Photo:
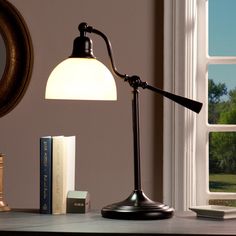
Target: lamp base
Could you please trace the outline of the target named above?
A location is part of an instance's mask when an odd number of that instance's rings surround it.
[[[168,206],[161,203],[155,202],[151,200],[147,197],[145,195],[141,190],[134,190],[132,194],[125,200],[120,202],[109,205],[105,207],[101,210],[101,213],[104,218],[118,219],[131,220],[148,220],[165,219],[170,218],[172,217],[174,213],[174,209]]]

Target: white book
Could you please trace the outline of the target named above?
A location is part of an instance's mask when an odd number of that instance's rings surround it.
[[[69,137],[61,136],[53,136],[53,150],[52,159],[53,157],[52,166],[53,166],[52,173],[53,178],[52,179],[52,214],[66,214],[66,203],[67,195],[68,191],[72,191],[75,190],[75,164],[76,144],[76,140],[75,136],[67,136]]]

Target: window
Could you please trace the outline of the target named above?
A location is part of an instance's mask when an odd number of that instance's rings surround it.
[[[236,30],[234,26],[236,22],[236,0],[165,0],[164,37],[164,89],[205,103],[199,116],[167,100],[164,101],[164,177],[164,202],[173,206],[178,210],[187,210],[189,206],[200,205],[225,201],[232,203],[232,199],[236,199],[236,178],[233,174],[234,162],[234,152],[236,154],[236,102],[234,105],[234,89],[236,85]]]
[[[227,204],[234,205],[236,202],[236,186],[236,108],[236,46],[236,30],[234,26],[236,20],[236,16],[234,11],[236,4],[235,0],[198,0],[199,7],[198,16],[202,20],[199,20],[198,31],[199,38],[201,42],[198,46],[199,53],[198,58],[198,78],[202,81],[198,84],[199,98],[205,102],[206,106],[197,123],[198,128],[197,135],[197,166],[198,182],[197,204]]]

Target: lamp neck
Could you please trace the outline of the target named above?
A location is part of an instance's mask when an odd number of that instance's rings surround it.
[[[85,37],[86,33],[93,33],[99,35],[101,37],[102,37],[106,44],[108,53],[112,68],[113,71],[117,76],[122,78],[124,79],[128,76],[125,74],[119,73],[115,65],[113,57],[112,48],[111,44],[109,40],[105,34],[98,30],[93,28],[92,26],[88,26],[88,24],[83,22],[79,26],[80,35]]]
[[[94,33],[98,35],[103,38],[106,44],[112,68],[114,73],[119,77],[124,79],[125,81],[129,82],[130,86],[136,89],[140,87],[144,88],[142,89],[147,89],[160,94],[165,97],[166,97],[195,112],[199,113],[201,109],[203,104],[197,101],[196,101],[180,96],[167,92],[149,85],[145,82],[142,82],[139,77],[135,75],[133,76],[127,76],[129,75],[119,73],[115,65],[112,54],[112,47],[110,42],[106,35],[100,31],[92,27],[87,25],[87,23],[81,23],[79,26],[79,30],[81,35],[78,40],[78,41],[82,39],[82,45],[81,49],[78,45],[78,49],[79,53],[74,52],[72,53],[72,57],[79,55],[85,55],[85,57],[90,58],[94,58],[92,51],[92,43],[90,39],[86,37],[86,33]],[[76,48],[76,46],[73,47]],[[82,51],[84,50],[85,52]]]

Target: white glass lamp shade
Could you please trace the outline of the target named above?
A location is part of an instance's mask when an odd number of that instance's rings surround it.
[[[113,77],[111,73],[105,65],[95,59],[87,58],[68,58],[59,64],[51,73],[47,82],[46,88],[45,99],[57,99],[80,100],[117,100],[117,94],[116,85]]]

